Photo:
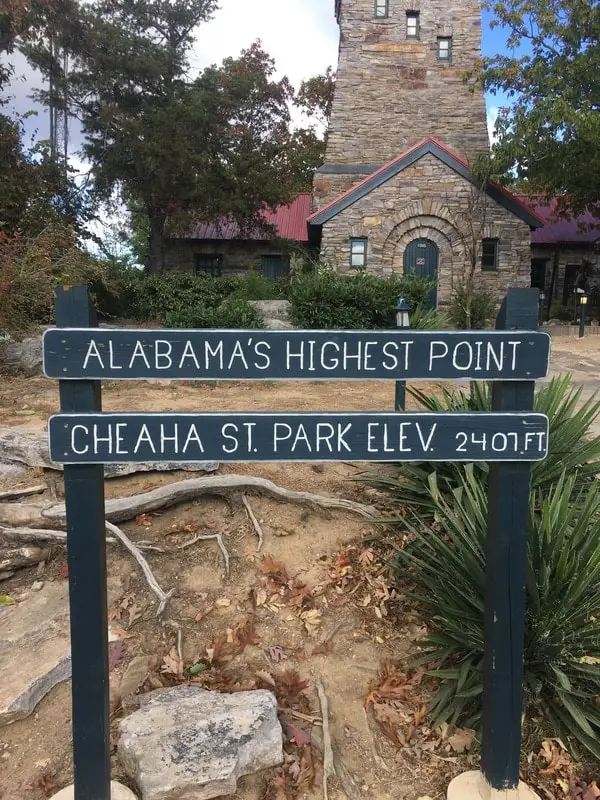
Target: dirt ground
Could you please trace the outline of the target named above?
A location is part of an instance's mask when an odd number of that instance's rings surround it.
[[[287,726],[286,780],[298,779],[296,798],[322,798],[320,757],[298,741],[298,727],[307,737],[320,715],[315,683],[320,676],[329,696],[333,742],[366,800],[437,800],[444,797],[450,777],[477,764],[477,758],[432,736],[423,718],[428,689],[426,682],[392,705],[396,718],[406,719],[406,741],[391,743],[373,717],[374,703],[365,702],[386,659],[410,676],[409,654],[414,654],[425,632],[399,592],[389,585],[389,572],[369,537],[383,528],[344,512],[323,513],[255,496],[248,499],[265,533],[262,551],[239,497],[202,499],[126,523],[121,527],[134,542],[143,541],[170,551],[145,553],[161,588],[175,590],[163,622],[155,618],[157,602],[135,561],[117,544],[108,544],[108,571],[117,597],[109,609],[110,624],[119,640],[112,645],[111,684],[113,740],[120,720],[133,706],[122,707],[118,694],[121,678],[134,656],[149,655],[153,669],[140,691],[190,680],[222,690],[274,684]],[[394,407],[392,382],[321,383],[260,383],[125,382],[103,384],[103,409],[129,411],[388,410]],[[0,729],[0,800],[42,800],[72,780],[69,682],[56,687],[29,718]],[[385,510],[386,498],[352,480],[365,465],[339,464],[226,465],[220,472],[264,475],[284,487],[359,500]],[[57,384],[44,378],[15,378],[0,381],[0,424],[44,428],[49,415],[59,410]],[[558,371],[577,368],[581,381],[594,382],[600,374],[600,337],[553,341],[553,361]],[[65,548],[56,545],[41,577],[31,568],[2,583],[0,592],[24,601],[34,580],[66,581]],[[129,495],[189,477],[189,473],[141,474],[106,482],[106,497]],[[279,800],[289,795],[275,793],[279,773],[244,778],[239,785],[237,800]],[[215,541],[201,541],[179,550],[198,534],[222,533],[231,558],[231,572],[226,576],[222,555]],[[4,480],[2,488],[47,480],[60,495],[62,488],[50,472],[33,471],[17,480]],[[182,675],[176,646],[178,629],[182,631],[183,667],[201,663],[210,668],[193,679]],[[290,681],[291,669],[308,683],[294,703],[280,687]],[[333,778],[331,800],[346,796]],[[124,778],[115,756],[112,777]],[[438,391],[436,384],[420,384],[427,391]]]

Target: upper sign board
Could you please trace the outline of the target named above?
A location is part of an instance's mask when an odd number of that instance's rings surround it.
[[[343,331],[191,330],[143,329],[131,330],[89,329],[48,329],[44,336],[44,374],[50,378],[70,379],[296,380],[441,379],[494,380],[534,380],[548,375],[550,340],[548,333],[520,331]]]

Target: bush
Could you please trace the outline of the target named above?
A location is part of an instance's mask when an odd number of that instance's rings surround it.
[[[164,324],[171,315],[185,314],[192,308],[197,316],[199,309],[217,309],[227,298],[245,300],[275,299],[284,296],[287,287],[284,282],[270,282],[259,274],[251,272],[243,276],[217,277],[188,273],[170,272],[157,275],[147,275],[138,269],[119,269],[114,279],[118,287],[109,297],[105,294],[100,298],[100,311],[106,315],[130,318],[143,322],[156,321]]]
[[[496,303],[492,294],[484,291],[473,291],[471,298],[471,314],[470,325],[467,325],[467,295],[466,288],[462,285],[456,288],[450,305],[449,318],[451,324],[453,328],[462,329],[484,329],[496,313]]]
[[[264,325],[260,315],[247,301],[238,297],[230,297],[217,307],[212,307],[198,305],[170,312],[165,315],[164,324],[170,328],[223,328],[227,329],[252,328],[260,328]]]
[[[531,496],[528,549],[527,612],[525,655],[526,718],[539,715],[553,726],[553,734],[573,738],[600,758],[600,713],[596,701],[600,693],[600,493],[596,482],[586,491],[576,489],[576,476],[566,478],[564,472],[552,489],[539,490]],[[471,467],[464,474],[460,493],[448,499],[438,492],[432,478],[431,494],[436,510],[436,529],[425,529],[416,514],[406,523],[414,541],[397,554],[397,570],[404,580],[409,569],[412,596],[431,627],[420,663],[435,664],[433,672],[441,682],[433,704],[434,726],[445,722],[470,727],[477,726],[481,711],[485,574],[485,542],[487,531],[487,496]]]
[[[107,279],[100,262],[79,248],[75,231],[65,223],[54,223],[34,236],[10,236],[0,233],[0,329],[13,334],[23,333],[33,324],[50,324],[54,319],[54,290],[56,286],[86,283],[104,284]]]
[[[600,437],[591,435],[591,427],[600,413],[600,402],[593,397],[581,403],[582,388],[574,389],[569,375],[556,377],[535,393],[534,410],[549,417],[549,445],[547,459],[532,464],[532,488],[547,492],[565,470],[570,474],[576,474],[577,489],[589,485],[600,471]],[[418,507],[422,513],[435,511],[435,505],[428,488],[431,477],[435,475],[437,490],[448,497],[462,486],[466,466],[457,462],[422,462],[413,464],[401,464],[393,466],[391,475],[368,478],[369,484],[390,493],[397,505]],[[488,384],[472,383],[471,393],[463,390],[444,390],[440,396],[422,392],[409,385],[406,390],[424,410],[437,413],[448,411],[462,412],[491,411],[491,392]],[[472,469],[483,486],[487,479],[488,463],[477,463]]]
[[[301,274],[294,280],[289,288],[288,296],[291,303],[291,319],[298,327],[310,329],[389,329],[395,327],[395,308],[398,296],[402,295],[413,309],[423,306],[432,287],[432,283],[411,276],[383,278],[362,273],[354,275],[343,274],[327,269],[319,269],[307,274]],[[431,322],[435,318],[430,314],[427,319]]]

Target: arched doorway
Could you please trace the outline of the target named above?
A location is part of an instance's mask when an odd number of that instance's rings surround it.
[[[404,252],[404,275],[412,274],[428,280],[434,280],[436,284],[426,301],[425,307],[435,309],[437,306],[437,283],[439,260],[439,250],[435,242],[424,238],[419,238],[409,243]]]

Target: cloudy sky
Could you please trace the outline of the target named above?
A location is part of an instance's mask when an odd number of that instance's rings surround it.
[[[287,75],[297,87],[304,78],[323,72],[330,65],[335,67],[337,59],[338,31],[333,12],[334,0],[231,0],[221,0],[221,7],[212,21],[199,30],[197,45],[191,60],[193,69],[198,71],[209,64],[218,63],[227,56],[235,55],[259,38],[267,52],[275,59],[279,73]],[[28,132],[45,139],[49,122],[30,99],[31,91],[39,82],[22,58],[16,63],[18,79],[13,82],[13,109],[22,113],[33,109],[39,113],[27,121]],[[484,54],[492,54],[502,49],[504,36],[498,31],[492,32],[489,26],[489,17],[484,17]],[[487,98],[490,121],[495,117],[495,109],[500,103],[499,98]],[[72,149],[76,152],[78,145],[77,130],[71,130]]]

